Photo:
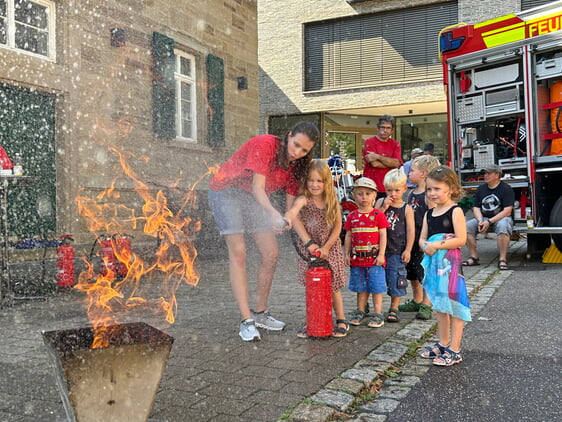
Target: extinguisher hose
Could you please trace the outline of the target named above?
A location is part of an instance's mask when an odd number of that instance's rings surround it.
[[[300,257],[306,262],[310,264],[317,263],[317,266],[324,266],[332,270],[327,260],[318,259],[312,256],[306,256],[299,247],[298,242],[298,236],[295,230],[290,230],[290,236],[294,247]]]
[[[98,242],[98,237],[96,236],[90,252],[89,257],[89,261],[92,262],[94,251],[96,246]]]

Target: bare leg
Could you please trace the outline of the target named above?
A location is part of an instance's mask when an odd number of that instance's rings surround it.
[[[339,290],[335,292],[332,292],[332,298],[333,308],[337,319],[342,320],[346,320],[344,311],[343,298],[341,292],[341,290]],[[337,325],[345,329],[346,325],[342,323],[341,323]]]
[[[451,326],[450,315],[440,312],[436,312],[436,318],[438,325],[438,331],[439,343],[443,346],[449,346],[451,339],[450,337],[451,333]]]
[[[229,273],[231,286],[234,297],[238,305],[241,315],[242,321],[251,317],[248,296],[248,283],[246,269],[246,246],[243,234],[232,234],[224,236],[227,245],[229,257]]]
[[[395,309],[397,310],[400,303],[401,297],[391,297],[391,301],[390,308]]]
[[[423,299],[424,295],[424,291],[422,285],[419,280],[410,280],[413,294],[413,298],[414,302],[421,303]]]
[[[382,293],[378,293],[380,294],[372,294],[373,308],[375,313],[379,314],[382,313],[382,304],[383,300]]]
[[[507,251],[509,247],[510,237],[506,234],[501,234],[497,235],[497,243],[499,251],[499,259],[501,260],[505,260],[507,263]]]
[[[475,237],[470,234],[467,233],[467,239],[466,244],[469,252],[469,256],[473,257],[478,258],[477,250],[476,246],[477,242]]]
[[[364,312],[365,311],[369,296],[369,292],[359,292],[361,293],[357,293],[357,309]]]
[[[449,348],[458,353],[461,349],[461,344],[464,327],[464,321],[460,319],[450,316],[451,334],[451,344]]]
[[[268,299],[279,253],[277,244],[274,233],[270,232],[266,232],[264,233],[254,233],[253,237],[254,237],[260,256],[260,263],[258,273],[255,312],[262,312],[267,310]]]

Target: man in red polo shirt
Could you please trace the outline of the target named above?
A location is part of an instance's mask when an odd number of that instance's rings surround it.
[[[364,144],[363,153],[364,166],[363,175],[375,181],[376,185],[379,189],[376,199],[387,196],[384,187],[384,177],[392,168],[398,168],[403,164],[400,144],[395,140],[391,138],[395,125],[395,118],[389,115],[380,116],[377,126],[379,132],[376,136],[366,139]]]

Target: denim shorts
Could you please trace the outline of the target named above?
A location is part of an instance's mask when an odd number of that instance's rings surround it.
[[[494,231],[497,235],[501,234],[505,234],[511,236],[513,229],[513,221],[511,217],[504,217],[495,223],[491,223],[490,226],[489,231]],[[475,237],[477,236],[478,232],[478,221],[474,218],[467,222],[467,233]]]
[[[380,266],[365,267],[355,266],[350,267],[350,275],[349,290],[356,293],[368,292],[372,294],[377,294],[384,293],[387,289],[385,279],[385,272],[384,267]]]
[[[386,280],[387,292],[390,297],[403,297],[406,293],[406,288],[397,288],[399,279],[406,280],[406,272],[405,263],[402,262],[400,254],[386,254],[386,269],[385,267]]]
[[[217,226],[221,235],[248,233],[273,232],[271,217],[267,211],[257,202],[252,194],[238,188],[232,187],[218,191],[208,190],[208,200]]]

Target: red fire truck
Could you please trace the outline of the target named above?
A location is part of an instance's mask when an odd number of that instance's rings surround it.
[[[465,190],[474,191],[482,182],[482,169],[491,164],[497,164],[503,169],[505,181],[513,187],[516,196],[514,219],[518,226],[525,227],[528,214],[535,228],[527,230],[527,256],[542,251],[551,245],[551,236],[558,249],[562,251],[562,0],[548,5],[470,25],[460,24],[444,29],[439,36],[439,48],[443,66],[448,105],[449,127],[449,164],[457,171]]]

